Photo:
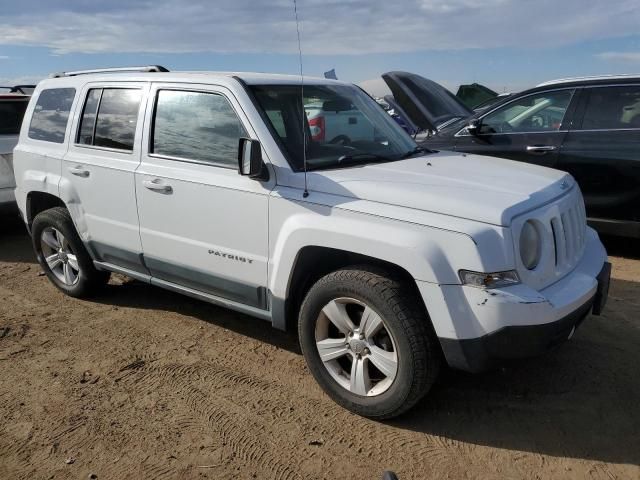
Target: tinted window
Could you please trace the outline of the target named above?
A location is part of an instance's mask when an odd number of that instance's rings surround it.
[[[102,89],[94,89],[89,91],[82,114],[79,134],[78,139],[78,143],[91,145],[93,141],[96,114],[100,98],[102,94]]]
[[[65,88],[61,89],[53,89],[43,90],[40,94],[37,101],[31,120],[28,136],[33,139],[59,143],[63,143],[70,111],[75,94],[75,89],[71,88]]]
[[[152,152],[161,155],[186,159],[236,166],[239,138],[248,136],[230,104],[223,96],[211,93],[163,90],[158,92],[154,123]]]
[[[573,93],[571,89],[530,95],[513,101],[491,113],[482,119],[481,133],[537,132],[544,131],[555,131],[559,130]]]
[[[588,102],[586,108],[582,125],[582,129],[610,129],[633,128],[640,128],[640,87],[636,86],[618,87],[596,88],[590,89]]]
[[[136,127],[141,96],[141,91],[137,89],[104,88],[106,89],[94,89],[89,91],[83,112],[78,137],[78,143],[124,150],[133,150]]]
[[[20,100],[0,100],[0,135],[15,135],[19,133],[21,125],[28,102],[22,99]]]

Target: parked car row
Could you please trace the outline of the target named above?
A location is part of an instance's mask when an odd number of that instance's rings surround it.
[[[640,76],[607,76],[567,79],[548,82],[526,91],[506,96],[490,106],[483,106],[474,112],[442,86],[414,74],[403,72],[389,72],[383,76],[403,112],[422,134],[417,137],[423,147],[495,156],[565,170],[576,179],[584,195],[589,223],[602,233],[640,238]]]
[[[421,148],[370,96],[352,84],[329,80],[280,75],[168,72],[164,67],[153,67],[63,73],[39,83],[28,105],[14,154],[17,204],[30,234],[38,261],[52,284],[71,297],[87,297],[101,288],[113,272],[245,313],[280,329],[295,326],[309,370],[329,396],[350,411],[373,418],[391,418],[414,406],[429,390],[443,364],[474,373],[506,360],[540,354],[569,339],[588,313],[600,314],[607,300],[610,271],[606,253],[595,231],[587,227],[581,190],[571,176],[558,170],[495,158]],[[406,90],[425,103],[408,104],[402,97],[406,87],[396,75],[394,97],[419,125],[440,131],[470,112],[444,91]],[[553,101],[519,101],[494,124],[555,129],[577,91]],[[636,117],[628,112],[625,121],[634,122]]]

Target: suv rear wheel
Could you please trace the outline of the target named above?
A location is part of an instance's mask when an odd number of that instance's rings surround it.
[[[68,211],[60,206],[39,213],[35,218],[32,225],[32,240],[39,264],[52,283],[59,289],[68,295],[80,298],[89,296],[95,292],[97,288],[106,284],[109,278],[109,273],[100,271],[96,269],[77,232]]]
[[[360,415],[382,419],[397,416],[415,405],[429,390],[436,378],[440,365],[439,347],[426,313],[410,288],[383,272],[375,271],[366,267],[354,267],[335,271],[320,279],[309,291],[301,307],[299,319],[299,334],[302,350],[310,370],[324,391],[339,404]]]

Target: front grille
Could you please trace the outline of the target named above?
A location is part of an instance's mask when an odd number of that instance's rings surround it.
[[[586,238],[586,214],[583,201],[581,195],[573,195],[574,201],[568,204],[563,205],[563,208],[559,214],[552,217],[550,221],[554,239],[555,253],[555,264],[561,271],[576,264],[581,257],[583,252]]]

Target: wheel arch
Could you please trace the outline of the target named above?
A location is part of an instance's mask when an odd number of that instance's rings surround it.
[[[58,207],[67,208],[66,204],[58,197],[50,193],[39,191],[32,191],[27,194],[26,201],[26,220],[29,230],[31,230],[33,219],[40,213],[51,208]]]
[[[415,280],[408,270],[397,264],[386,260],[347,250],[315,245],[302,247],[296,255],[293,267],[290,273],[283,304],[278,307],[274,305],[274,313],[280,309],[281,319],[278,314],[274,316],[274,327],[289,330],[295,326],[297,319],[297,313],[309,289],[322,277],[341,268],[352,267],[360,265],[389,274],[403,282],[407,287],[412,289],[424,309],[425,315],[428,319],[428,310],[423,300]]]

